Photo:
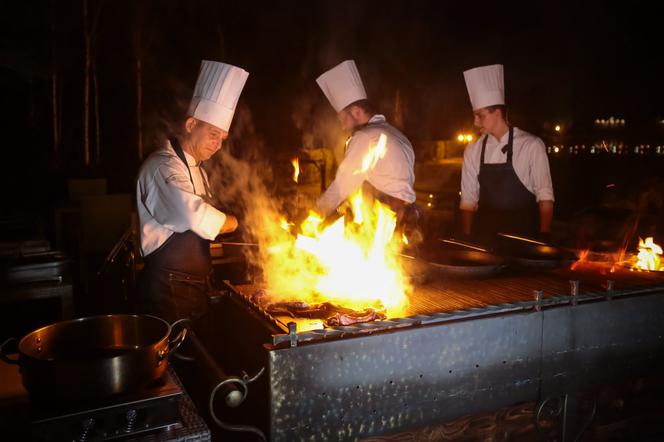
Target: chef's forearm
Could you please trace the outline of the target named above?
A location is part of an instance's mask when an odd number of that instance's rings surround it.
[[[539,208],[540,222],[540,231],[543,232],[547,232],[547,233],[551,231],[551,226],[553,214],[554,201],[550,200],[538,201]]]
[[[475,213],[475,211],[469,210],[461,209],[462,230],[464,234],[469,235],[471,234],[473,221]]]

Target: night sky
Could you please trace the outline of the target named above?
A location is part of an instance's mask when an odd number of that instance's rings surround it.
[[[613,5],[601,1],[579,2],[566,6],[553,2],[533,2],[516,7],[504,2],[380,1],[252,2],[147,0],[87,1],[92,23],[98,14],[92,49],[98,77],[100,128],[100,150],[96,153],[94,126],[92,130],[92,161],[88,167],[83,162],[83,1],[18,1],[6,6],[0,19],[0,81],[6,161],[28,165],[35,175],[55,180],[69,176],[108,176],[110,191],[131,191],[139,162],[137,153],[135,56],[139,47],[143,55],[143,115],[145,149],[149,152],[189,101],[201,59],[207,58],[241,66],[251,73],[240,101],[243,117],[231,129],[232,144],[239,152],[249,144],[270,154],[299,149],[305,134],[314,132],[314,144],[327,144],[334,114],[314,81],[319,74],[347,58],[355,58],[372,102],[390,118],[394,113],[397,92],[402,104],[404,131],[417,146],[418,141],[453,137],[458,130],[472,126],[471,115],[462,70],[494,62],[505,64],[507,100],[514,123],[546,138],[547,123],[558,120],[580,133],[598,117],[621,116],[649,142],[663,135],[655,122],[664,117],[661,57],[663,38],[655,2],[635,1]],[[56,153],[53,148],[51,102],[51,75],[54,65],[58,74],[62,140]],[[23,174],[19,171],[3,178],[4,189]],[[46,196],[51,193],[40,186],[34,193]]]

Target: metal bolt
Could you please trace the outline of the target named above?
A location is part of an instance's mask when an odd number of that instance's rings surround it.
[[[606,280],[606,297],[609,301],[610,300],[612,299],[612,295],[615,287],[615,281],[613,280]]]
[[[286,325],[288,325],[289,334],[290,342],[290,347],[296,347],[297,345],[297,324],[294,322],[290,322]]]
[[[131,433],[134,429],[135,424],[137,419],[137,412],[135,409],[131,409],[126,412],[126,423],[124,431],[127,433]]]
[[[579,281],[577,280],[570,280],[570,293],[572,297],[571,301],[572,305],[577,305],[578,303],[579,289]]]
[[[534,290],[533,292],[535,300],[535,310],[537,311],[541,311],[542,309],[543,290]]]

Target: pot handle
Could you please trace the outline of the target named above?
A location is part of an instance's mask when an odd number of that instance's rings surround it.
[[[185,326],[179,332],[175,337],[169,340],[168,349],[159,351],[158,356],[158,364],[160,364],[163,360],[167,359],[170,354],[174,352],[178,349],[185,339],[189,329]],[[171,325],[171,329],[172,329],[183,320],[178,320]]]
[[[18,353],[18,351],[12,352],[6,352],[5,350],[5,346],[6,346],[11,342],[16,342],[16,338],[10,338],[6,340],[0,345],[0,359],[9,364],[16,365],[20,364],[18,358],[14,359],[8,357],[9,353],[10,354]]]

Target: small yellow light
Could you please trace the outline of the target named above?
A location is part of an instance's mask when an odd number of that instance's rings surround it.
[[[558,147],[554,147],[554,152],[557,153],[559,152],[559,148]]]
[[[430,202],[428,202],[427,205],[427,207],[432,207],[432,203]]]
[[[560,125],[556,125],[555,127],[555,131],[558,132],[562,131],[561,130],[561,126]]]
[[[428,196],[431,200],[433,198],[433,194],[429,194]]]
[[[468,134],[465,136],[465,140],[468,142],[471,142],[473,140],[473,136],[472,134]]]
[[[465,138],[466,137],[462,134],[460,134],[457,136],[457,140],[460,142],[463,142]]]

